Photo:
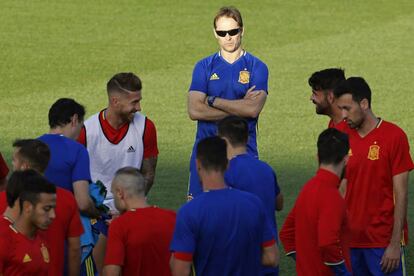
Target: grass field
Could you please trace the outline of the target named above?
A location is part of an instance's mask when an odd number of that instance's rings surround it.
[[[143,112],[153,120],[157,125],[160,152],[155,185],[151,193],[151,202],[160,206],[176,209],[184,202],[187,187],[188,161],[195,132],[195,123],[189,120],[186,111],[186,94],[195,62],[217,50],[212,31],[212,19],[217,9],[226,3],[218,1],[62,1],[17,1],[0,1],[0,34],[0,72],[1,78],[0,149],[10,165],[12,141],[16,138],[36,137],[47,131],[47,114],[49,106],[59,97],[72,97],[86,106],[89,116],[106,106],[105,84],[112,75],[121,71],[133,71],[143,79]],[[401,126],[407,132],[412,146],[414,141],[412,122],[414,95],[411,90],[414,86],[412,75],[414,68],[414,1],[278,1],[266,0],[235,3],[243,14],[245,26],[244,47],[267,63],[270,72],[268,100],[260,118],[258,139],[261,158],[271,164],[276,169],[286,201],[285,210],[277,215],[280,226],[293,203],[301,186],[316,170],[315,145],[317,135],[327,126],[327,118],[315,115],[313,106],[309,101],[310,91],[306,80],[312,72],[329,67],[344,67],[348,76],[360,75],[366,78],[373,91],[373,109],[376,114]],[[414,239],[413,176],[410,181],[409,224],[411,231],[410,239]],[[282,257],[281,275],[294,275],[293,262]],[[414,274],[413,245],[408,248],[409,258],[408,275]]]

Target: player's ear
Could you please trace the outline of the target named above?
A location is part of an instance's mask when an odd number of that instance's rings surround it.
[[[244,29],[245,31],[244,27],[241,27],[241,37],[243,37],[244,33]]]
[[[74,114],[71,118],[71,122],[72,126],[78,125],[77,124],[79,121],[78,114]]]
[[[333,92],[334,91],[328,91],[327,95],[327,99],[330,104],[333,104],[335,100],[335,98]]]
[[[360,106],[364,111],[370,108],[369,107],[368,99],[365,98],[360,101]]]
[[[22,209],[21,212],[26,214],[30,214],[32,211],[34,207],[34,206],[31,202],[27,201],[23,201]]]
[[[213,33],[216,39],[218,39],[219,38],[217,34],[216,35],[216,31],[214,27],[213,28]]]

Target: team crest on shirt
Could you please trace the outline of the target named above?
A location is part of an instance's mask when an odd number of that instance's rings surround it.
[[[22,261],[23,263],[27,263],[32,261],[31,257],[26,253]]]
[[[44,262],[48,263],[50,262],[49,253],[47,248],[42,242],[41,246],[40,251],[41,249],[41,252]]]
[[[218,75],[215,73],[213,73],[210,78],[210,80],[219,80],[220,79]]]
[[[375,145],[371,145],[369,149],[368,155],[368,159],[373,160],[378,160],[379,158],[380,151],[380,147],[378,145],[374,144]]]
[[[244,70],[239,72],[239,78],[238,82],[243,83],[241,84],[245,84],[249,83],[250,79],[250,72],[246,70]]]

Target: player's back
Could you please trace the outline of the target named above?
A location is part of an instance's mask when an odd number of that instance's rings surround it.
[[[197,243],[194,254],[194,259],[197,275],[259,275],[261,268],[261,247],[266,235],[264,234],[267,221],[265,216],[263,204],[257,197],[249,193],[230,188],[228,189],[214,190],[204,193],[181,208],[183,209],[179,211],[185,213],[186,219],[190,219],[197,237],[196,238]],[[271,231],[269,225],[267,230]]]
[[[171,275],[169,266],[170,254],[169,247],[173,234],[176,216],[175,212],[155,207],[148,207],[129,210],[113,221],[110,226],[105,263],[119,265],[122,261],[122,275],[135,275],[150,276],[154,275],[165,276]],[[123,260],[118,259],[120,254]]]
[[[225,174],[226,183],[230,186],[256,195],[261,199],[265,207],[266,212],[276,232],[275,207],[277,194],[280,192],[276,179],[276,175],[271,167],[266,163],[260,160],[259,160],[248,154],[242,154],[234,157],[230,160],[228,169]]]
[[[47,168],[44,174],[46,178],[57,186],[73,192],[73,182],[80,180],[90,180],[89,168],[85,168],[85,166],[89,166],[89,157],[85,148],[79,143],[62,135],[54,134],[46,134],[39,137],[38,139],[47,144],[50,150],[51,154],[50,160]]]

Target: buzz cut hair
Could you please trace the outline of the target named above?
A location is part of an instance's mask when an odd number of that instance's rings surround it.
[[[214,29],[216,29],[216,24],[219,18],[224,17],[232,18],[233,19],[238,23],[239,27],[239,28],[243,28],[243,22],[242,17],[240,11],[236,8],[232,6],[225,6],[220,8],[215,17],[213,23]]]
[[[145,195],[146,188],[145,181],[145,180],[142,174],[138,168],[132,167],[124,167],[116,171],[113,181],[113,182],[121,186],[126,190],[128,194],[137,196],[138,195]]]
[[[126,73],[122,72],[115,75],[108,81],[107,86],[107,93],[110,94],[115,92],[122,93],[129,93],[138,92],[142,90],[142,83],[139,77],[133,73],[131,72]]]

